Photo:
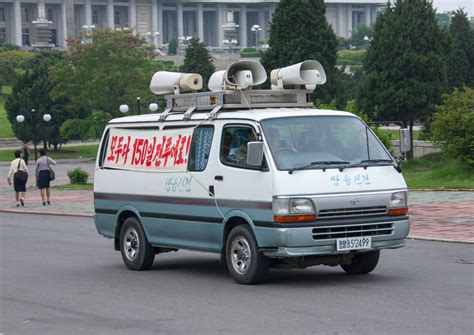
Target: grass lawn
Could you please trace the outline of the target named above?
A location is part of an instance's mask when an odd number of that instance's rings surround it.
[[[6,96],[0,96],[0,138],[15,138],[15,136],[11,128],[10,122],[8,120],[6,112],[4,107],[5,97]]]
[[[98,146],[96,143],[91,145],[71,146],[64,147],[59,151],[49,151],[48,154],[51,158],[56,159],[82,158],[88,158],[95,159],[97,154]],[[0,161],[9,161],[13,160],[14,156],[14,150],[10,149],[4,149],[0,151]],[[34,160],[34,151],[31,145],[30,148],[30,160]]]
[[[387,134],[390,136],[390,140],[399,140],[399,130],[391,129],[379,129],[382,133]],[[421,135],[421,131],[419,130],[414,130],[413,133],[414,140],[419,140],[419,139]]]
[[[409,189],[474,189],[474,169],[464,164],[457,160],[444,158],[441,153],[433,153],[414,160],[403,162],[403,174],[407,182]]]
[[[92,190],[93,188],[93,184],[91,183],[88,183],[84,184],[70,184],[52,185],[53,190],[54,189],[65,190]]]

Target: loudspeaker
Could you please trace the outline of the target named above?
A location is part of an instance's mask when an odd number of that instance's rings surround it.
[[[159,71],[154,74],[151,80],[150,85],[150,90],[155,94],[160,95],[171,94],[173,93],[178,94],[182,92],[197,91],[202,89],[203,83],[202,76],[198,74],[169,72],[167,71]]]
[[[326,74],[321,64],[314,60],[309,60],[286,67],[277,69],[271,71],[271,82],[274,87],[282,89],[286,86],[303,85],[307,85],[312,88],[315,88],[315,85],[323,85],[326,81]]]
[[[266,81],[267,77],[265,70],[259,62],[245,60],[247,61],[238,61],[233,63],[225,70],[217,71],[210,77],[208,86],[211,91],[232,90],[236,90],[245,89],[250,86],[260,85]]]

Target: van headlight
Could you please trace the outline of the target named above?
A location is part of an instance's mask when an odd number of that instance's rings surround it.
[[[313,203],[310,199],[306,198],[276,198],[273,202],[273,210],[274,222],[292,222],[311,221],[316,219],[316,212]]]
[[[389,215],[403,215],[407,214],[408,210],[407,199],[407,192],[405,191],[400,191],[402,192],[398,192],[392,193],[390,202],[390,206],[388,212]]]

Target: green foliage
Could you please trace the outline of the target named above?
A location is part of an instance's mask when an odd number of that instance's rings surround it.
[[[7,114],[4,107],[4,102],[5,98],[1,96],[0,97],[0,138],[14,138],[14,134],[11,128],[10,122],[9,121],[7,117]]]
[[[20,47],[16,45],[10,44],[0,40],[0,53],[7,51],[18,50],[20,50]]]
[[[175,38],[171,39],[168,45],[168,55],[175,55],[177,54],[178,44],[177,39],[173,39]]]
[[[85,141],[91,139],[99,139],[107,123],[112,117],[109,113],[102,112],[98,111],[94,111],[88,118],[84,119],[71,119],[67,120],[61,125],[60,129],[60,133],[64,141],[79,140]]]
[[[446,73],[444,57],[443,36],[436,22],[431,2],[427,0],[397,0],[394,5],[388,5],[384,13],[380,14],[375,25],[374,37],[367,52],[365,69],[366,73],[359,84],[358,93],[358,108],[377,120],[399,120],[411,126],[417,121],[425,121],[430,117],[439,101],[446,84]]]
[[[323,0],[281,0],[277,6],[272,18],[270,29],[269,48],[263,55],[261,61],[265,68],[269,71],[311,59],[318,60],[324,68],[328,78],[326,84],[317,88],[315,95],[323,102],[327,104],[330,100],[337,99],[342,88],[338,82],[339,78],[335,67],[336,61],[336,51],[338,44],[336,37],[325,16],[326,10]],[[337,102],[343,106],[345,102]]]
[[[152,62],[154,55],[153,48],[147,44],[143,38],[126,31],[113,31],[109,29],[98,29],[85,36],[89,43],[83,43],[84,37],[79,37],[70,41],[69,52],[65,55],[65,60],[53,68],[51,72],[51,79],[55,84],[52,94],[54,99],[69,98],[71,105],[80,106],[88,111],[97,110],[109,113],[114,116],[120,116],[119,107],[122,104],[134,105],[137,97],[141,97],[144,102],[155,98],[149,90],[149,82],[155,70]]]
[[[387,149],[391,152],[392,152],[392,150],[391,137],[389,133],[385,132],[377,126],[371,126],[371,129],[380,140]]]
[[[441,153],[431,153],[416,159],[402,162],[404,177],[410,189],[474,189],[474,170],[459,159],[448,158]]]
[[[450,14],[447,12],[443,12],[445,13],[436,13],[435,16],[438,26],[442,29],[448,29],[449,25],[450,25],[451,19]]]
[[[453,157],[467,163],[474,168],[474,88],[464,87],[460,89],[455,89],[451,94],[443,95],[443,103],[437,107],[431,127],[433,135],[433,139],[438,142],[449,157]]]
[[[87,172],[78,166],[77,168],[71,169],[68,170],[67,173],[70,180],[70,184],[86,184],[89,176]]]
[[[356,28],[352,33],[350,38],[348,41],[352,46],[359,47],[366,47],[369,45],[369,41],[364,39],[367,37],[370,41],[373,38],[374,30],[373,26],[368,26],[363,23],[359,23],[356,27]]]
[[[152,63],[155,70],[156,71],[165,71],[176,72],[177,70],[177,68],[173,61],[169,60],[152,60],[151,63]]]
[[[43,53],[35,53],[36,60],[32,61],[27,70],[22,74],[17,76],[12,89],[12,94],[8,96],[5,106],[9,120],[16,137],[23,141],[32,141],[37,142],[44,140],[54,145],[64,142],[59,133],[59,128],[63,121],[69,118],[74,117],[81,112],[74,108],[67,108],[67,100],[63,99],[55,101],[51,99],[50,92],[54,88],[54,84],[49,80],[48,75],[50,68],[61,61],[62,54],[55,52],[47,52]],[[25,121],[21,123],[16,122],[16,116],[21,114],[25,117]],[[47,122],[43,121],[43,114],[49,114],[52,116],[51,121]],[[35,113],[31,110],[34,109]]]
[[[25,51],[21,51],[16,49],[11,49],[5,48],[5,51],[1,51],[1,44],[0,47],[0,88],[4,85],[12,85],[16,76],[16,72],[25,61],[33,56],[33,53]],[[0,90],[0,95],[2,93]]]
[[[184,72],[193,73],[198,73],[202,75],[203,81],[203,86],[207,87],[208,80],[215,70],[210,54],[204,43],[200,42],[198,38],[192,38],[187,46],[185,55],[184,64],[180,67],[180,71]]]
[[[451,23],[449,27],[448,38],[447,69],[447,77],[449,88],[459,87],[465,84],[474,88],[474,31],[470,27],[469,21],[466,14],[461,10],[457,10],[451,19]]]
[[[48,156],[56,160],[59,159],[84,158],[95,159],[97,154],[98,148],[98,144],[91,144],[93,145],[69,146],[63,146],[58,150],[49,152]],[[13,158],[13,151],[10,149],[0,149],[0,161],[11,161]]]
[[[360,49],[356,50],[339,50],[337,53],[337,60],[336,64],[339,65],[345,65],[350,66],[357,65],[362,66],[366,53],[366,49]]]

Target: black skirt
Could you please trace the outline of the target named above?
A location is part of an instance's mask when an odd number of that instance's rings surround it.
[[[50,183],[49,170],[40,170],[39,173],[37,180],[37,186],[39,189],[48,188],[50,187]]]
[[[17,179],[13,178],[14,191],[17,192],[26,192],[26,182],[19,182]]]

